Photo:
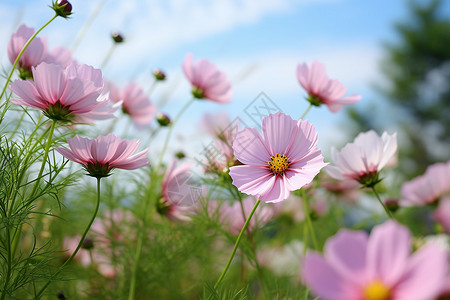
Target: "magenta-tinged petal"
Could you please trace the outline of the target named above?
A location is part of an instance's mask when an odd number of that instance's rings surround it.
[[[339,274],[327,261],[318,254],[314,253],[308,253],[303,262],[303,267],[302,276],[305,283],[312,291],[314,295],[319,296],[321,300],[361,300],[358,288],[354,288],[356,287],[344,277]]]
[[[48,64],[44,62],[36,67],[33,71],[33,76],[36,88],[39,92],[42,98],[47,102],[53,104],[60,100],[62,94],[65,87],[65,78],[62,67],[58,65]]]
[[[235,166],[230,168],[230,173],[229,173],[233,180],[233,184],[242,192],[252,195],[259,196],[264,193],[271,189],[270,185],[272,181],[274,176],[268,169],[256,166],[243,165],[241,166]]]
[[[333,266],[333,269],[343,277],[359,286],[363,286],[367,280],[365,274],[367,265],[366,262],[366,253],[368,241],[368,237],[366,233],[362,231],[353,231],[342,229],[334,236],[327,240],[325,247],[325,257],[329,264]]]
[[[11,102],[18,105],[23,105],[32,107],[40,109],[45,109],[48,107],[48,103],[42,100],[38,92],[34,86],[31,80],[15,80],[8,88],[21,98],[11,98]]]
[[[255,128],[244,128],[242,131],[238,132],[234,140],[233,145],[233,149],[235,157],[242,163],[252,165],[264,167],[268,167],[268,162],[270,159],[270,150],[266,148],[266,143],[262,140],[260,135]]]
[[[367,253],[367,262],[368,280],[381,280],[390,286],[394,286],[398,281],[402,275],[408,263],[408,259],[411,249],[411,237],[407,228],[394,221],[389,220],[373,229],[369,241]]]
[[[395,287],[394,296],[396,300],[413,300],[436,299],[442,290],[447,278],[449,264],[447,251],[438,245],[430,244],[420,249],[410,257],[407,268],[406,268],[402,277]]]
[[[274,155],[278,153],[282,155],[286,154],[292,142],[292,137],[296,136],[298,131],[297,122],[289,116],[279,112],[265,117],[262,121],[262,132],[265,144],[268,145],[269,150],[271,155]]]

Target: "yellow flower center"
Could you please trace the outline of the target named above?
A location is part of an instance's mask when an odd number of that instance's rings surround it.
[[[277,153],[275,156],[271,156],[270,161],[268,161],[268,163],[269,167],[274,174],[283,174],[288,168],[290,163],[288,158],[284,155],[281,155]]]
[[[382,281],[376,280],[371,283],[364,288],[364,300],[390,300],[391,298],[390,288],[386,286]]]

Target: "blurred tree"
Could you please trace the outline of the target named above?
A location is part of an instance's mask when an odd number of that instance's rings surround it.
[[[387,123],[387,115],[393,112],[392,122],[401,132],[399,148],[399,169],[407,179],[423,173],[428,165],[438,161],[447,161],[450,157],[450,30],[450,19],[448,14],[444,15],[442,9],[443,3],[439,0],[433,0],[424,5],[417,2],[409,2],[412,17],[395,25],[395,29],[399,36],[398,42],[394,44],[385,44],[386,56],[380,67],[387,80],[387,84],[377,88],[389,101],[388,106],[389,112],[380,112],[375,119],[373,107],[363,110],[349,109],[349,115],[353,122],[358,125],[353,128],[362,132],[373,128],[379,131],[385,130]]]

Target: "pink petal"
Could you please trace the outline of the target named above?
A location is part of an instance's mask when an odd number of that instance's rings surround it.
[[[265,144],[268,145],[269,151],[272,156],[278,153],[282,155],[287,153],[290,145],[293,141],[292,137],[296,136],[298,131],[297,122],[289,116],[279,112],[265,117],[262,121],[262,132]]]
[[[407,228],[394,221],[389,220],[373,229],[370,236],[367,253],[367,262],[368,280],[372,281],[377,280],[381,280],[389,286],[393,286],[399,280],[407,266],[409,256],[411,249],[411,237]]]
[[[245,164],[259,166],[264,167],[268,167],[268,162],[270,159],[270,150],[266,147],[266,143],[262,139],[258,131],[254,128],[245,128],[238,132],[234,140],[233,145],[233,149],[235,157],[242,163]]]

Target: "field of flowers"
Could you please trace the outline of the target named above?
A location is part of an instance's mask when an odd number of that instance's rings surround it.
[[[324,114],[339,113],[343,107],[360,101],[361,95],[348,95],[344,83],[328,77],[325,65],[317,61],[292,66],[300,88],[304,90],[306,110],[298,120],[280,111],[263,116],[259,128],[248,127],[224,113],[208,113],[199,121],[212,142],[195,162],[182,150],[172,157],[167,149],[173,138],[173,129],[194,102],[212,101],[219,106],[231,102],[233,88],[227,76],[210,61],[187,53],[180,67],[192,88],[191,100],[184,103],[174,117],[160,112],[150,93],[169,75],[158,69],[153,72],[154,82],[146,87],[133,82],[118,85],[104,77],[101,70],[75,60],[65,47],[48,48],[44,30],[54,19],[71,17],[72,5],[66,0],[58,0],[50,6],[55,15],[39,29],[21,24],[6,44],[10,63],[2,79],[0,105],[0,299],[312,299],[335,300],[450,300],[449,246],[450,220],[450,161],[430,165],[424,174],[409,181],[395,182],[397,162],[403,158],[397,152],[397,132],[362,132],[340,149],[332,148],[331,157],[325,157],[317,145],[321,135],[307,118],[310,109],[322,110]],[[112,34],[114,44],[124,42],[121,34]],[[131,124],[125,132],[119,127],[122,119]],[[131,130],[138,132],[139,140],[127,137]],[[401,198],[387,197],[395,189]],[[194,162],[202,170],[194,172]],[[153,148],[162,150],[155,155]]]

